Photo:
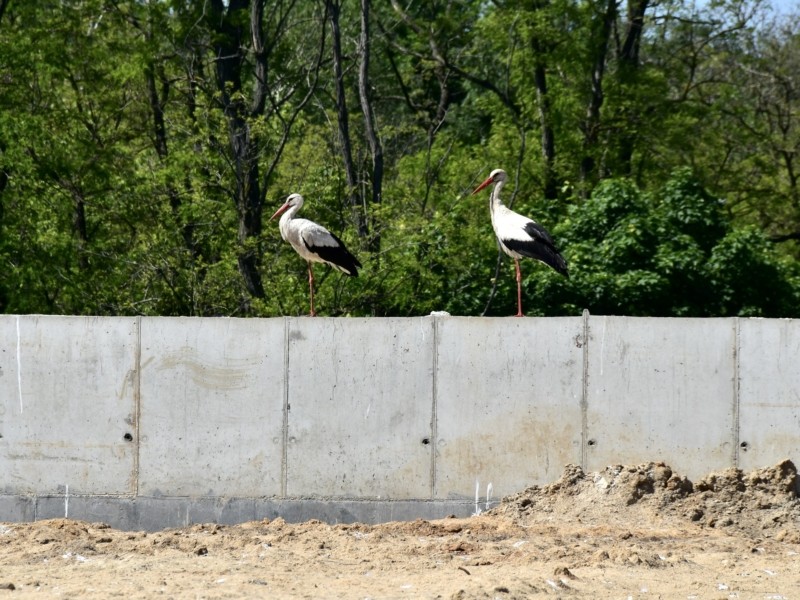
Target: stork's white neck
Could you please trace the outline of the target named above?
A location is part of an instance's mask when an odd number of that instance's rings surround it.
[[[495,209],[501,206],[505,206],[500,196],[501,191],[505,183],[505,178],[499,178],[494,184],[490,196],[490,211],[494,214]]]
[[[279,223],[279,230],[283,238],[287,239],[289,227],[292,220],[298,212],[302,207],[302,201],[286,210],[280,218]]]
[[[281,217],[279,223],[283,225],[295,217],[298,212],[302,206],[302,204],[298,204],[288,208]]]

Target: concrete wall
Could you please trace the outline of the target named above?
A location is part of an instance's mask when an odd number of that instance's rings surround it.
[[[125,318],[28,316],[0,316],[0,522],[69,516],[129,529],[154,529],[204,521],[230,523],[281,516],[289,521],[317,518],[331,522],[374,521],[467,515],[527,486],[554,481],[568,462],[594,471],[608,465],[663,461],[691,479],[732,465],[748,470],[800,455],[800,321],[747,319],[653,319],[585,316],[564,318],[495,318],[427,317],[395,319],[276,318],[272,319]]]

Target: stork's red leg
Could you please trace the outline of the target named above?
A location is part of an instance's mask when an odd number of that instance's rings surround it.
[[[520,269],[519,260],[515,258],[516,278],[517,285],[518,291],[518,313],[515,315],[518,317],[523,317],[521,297],[521,273]]]
[[[314,308],[314,280],[312,264],[311,262],[308,262],[309,285],[310,291],[310,316],[316,316]]]

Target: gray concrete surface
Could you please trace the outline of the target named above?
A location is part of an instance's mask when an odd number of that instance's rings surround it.
[[[753,319],[738,321],[738,400],[737,462],[743,469],[751,469],[775,462],[774,456],[783,456],[793,459],[797,465],[800,460],[800,320],[771,320]]]
[[[612,464],[664,461],[691,480],[728,465],[750,469],[800,457],[800,321],[749,319],[656,319],[592,316],[561,318],[503,318],[429,317],[385,319],[279,318],[275,319],[115,318],[0,315],[0,521],[23,521],[64,516],[108,523],[123,529],[156,529],[208,521],[228,523],[281,516],[288,521],[371,522],[470,515],[525,487],[554,481],[568,462],[593,470]]]
[[[137,350],[137,318],[5,316],[0,319],[0,458],[0,492],[34,494],[65,489],[77,494],[122,494],[135,492],[135,446],[124,437],[135,429],[135,357]]]
[[[170,318],[166,319],[144,318],[141,322],[141,344],[139,398],[139,427],[138,496],[180,496],[241,497],[280,496],[282,476],[286,350],[284,321],[280,319],[263,320]]]
[[[291,497],[314,497],[396,499],[431,498],[431,446],[421,442],[432,435],[432,388],[433,320],[429,318],[387,319],[321,319],[297,318],[289,320],[287,475],[286,494]]]
[[[587,469],[598,470],[609,464],[628,464],[646,457],[664,461],[692,479],[736,463],[735,440],[735,321],[731,319],[646,319],[603,317],[591,317],[590,322],[589,358],[587,380]]]
[[[436,426],[435,497],[441,499],[474,498],[476,485],[484,500],[490,483],[494,499],[521,490],[533,483],[542,483],[558,479],[566,463],[581,463],[581,408],[583,356],[580,339],[583,334],[583,320],[579,318],[475,318],[451,317],[436,319]]]

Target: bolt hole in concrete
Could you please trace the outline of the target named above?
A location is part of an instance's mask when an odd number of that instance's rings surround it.
[[[586,443],[590,446],[595,446],[597,442],[593,439],[591,439]]]
[[[124,440],[129,442],[133,440],[133,437],[131,433],[127,433],[123,435],[124,439]]]
[[[744,441],[740,443],[740,448],[745,451],[747,450],[749,446],[748,442]]]
[[[422,440],[422,444],[424,445],[428,445],[430,443],[430,439],[428,438],[423,438]]]

